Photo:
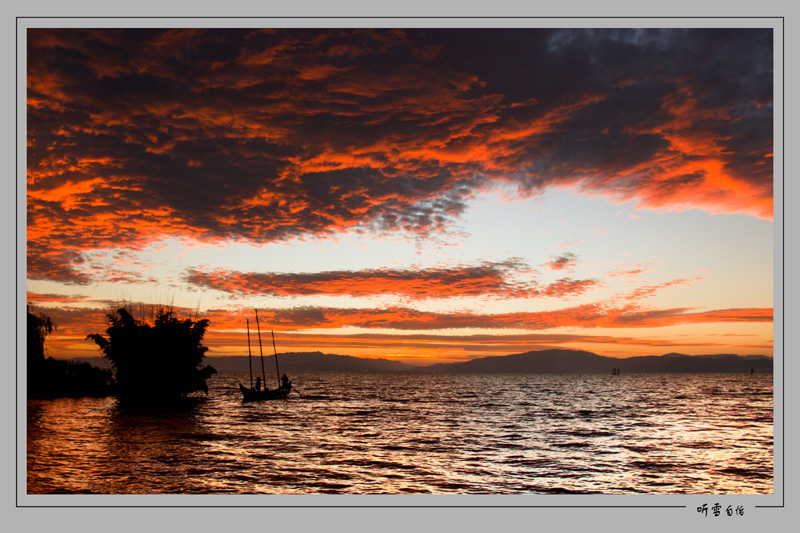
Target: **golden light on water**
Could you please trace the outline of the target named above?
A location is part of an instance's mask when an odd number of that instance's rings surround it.
[[[110,399],[29,401],[27,492],[301,494],[449,494],[650,493],[772,494],[772,376],[743,374],[597,375],[512,375],[360,374],[297,374],[292,380],[300,392],[280,401],[243,403],[235,383],[247,380],[247,373],[224,372],[212,378],[209,395],[172,410],[129,409]]]

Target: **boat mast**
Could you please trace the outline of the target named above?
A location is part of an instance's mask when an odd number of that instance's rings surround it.
[[[261,356],[262,378],[264,382],[264,386],[266,387],[266,383],[264,367],[263,354],[262,342],[261,342],[259,321],[257,313],[257,309],[255,309],[255,314],[257,326],[258,335],[260,352]]]
[[[276,346],[275,347],[274,331],[271,331],[272,336],[272,340],[274,351],[275,360],[276,366],[276,370],[278,381],[278,386],[280,389],[281,383],[280,378],[280,374],[278,366],[278,360]]]
[[[246,319],[247,327],[248,354],[248,358],[250,374],[250,385],[251,389],[253,388],[252,367],[252,360],[251,347],[249,331],[249,319]]]

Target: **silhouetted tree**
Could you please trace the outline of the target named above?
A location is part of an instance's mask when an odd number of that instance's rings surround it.
[[[78,363],[54,359],[51,357],[45,358],[44,345],[46,337],[56,329],[56,325],[47,314],[34,312],[28,305],[27,316],[28,382],[28,398],[78,397],[87,396],[106,396],[111,393],[114,383],[111,371],[94,367],[87,363]]]
[[[208,348],[201,344],[209,322],[206,318],[195,321],[188,319],[181,320],[175,317],[171,308],[161,307],[155,311],[152,324],[144,320],[136,320],[126,308],[120,308],[106,315],[110,327],[106,331],[108,338],[98,334],[90,334],[86,338],[95,342],[114,369],[119,398],[162,400],[175,398],[197,391],[209,392],[205,381],[217,371],[211,366],[202,366],[202,361]]]
[[[44,344],[46,337],[56,329],[56,326],[48,315],[40,312],[34,313],[30,305],[27,306],[27,349],[28,353],[27,357],[29,366],[38,364],[44,361]]]
[[[30,305],[27,306],[27,339],[28,397],[39,397],[39,392],[42,387],[42,374],[45,359],[44,352],[44,343],[47,336],[55,329],[55,325],[49,317],[43,313],[35,313],[32,309]]]

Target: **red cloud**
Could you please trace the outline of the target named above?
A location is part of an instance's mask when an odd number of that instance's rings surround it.
[[[501,298],[545,297],[564,297],[580,295],[597,284],[597,280],[582,280],[562,279],[541,288],[531,281],[518,281],[513,278],[517,272],[530,270],[516,259],[503,262],[485,262],[477,266],[419,269],[380,269],[356,271],[329,271],[314,273],[247,273],[218,270],[207,272],[189,270],[185,278],[188,283],[204,288],[239,294],[261,294],[275,296],[337,295],[357,297],[391,294],[420,299],[485,296]]]
[[[544,266],[546,266],[553,270],[562,270],[566,269],[571,270],[576,266],[577,262],[577,257],[574,253],[567,252],[549,262],[545,263]]]
[[[729,343],[702,341],[683,342],[652,337],[600,336],[585,334],[534,333],[483,335],[431,335],[423,332],[432,330],[478,328],[544,330],[563,328],[653,328],[686,324],[737,322],[742,323],[764,323],[773,321],[773,309],[728,309],[697,312],[685,309],[651,310],[623,309],[591,304],[554,311],[492,314],[423,312],[401,307],[378,309],[302,308],[284,309],[258,309],[262,331],[275,330],[282,352],[297,348],[302,351],[328,349],[355,350],[362,355],[395,348],[398,352],[452,358],[454,353],[511,353],[563,345],[606,345],[652,347],[732,347]],[[83,340],[88,333],[103,333],[107,327],[104,309],[68,308],[39,308],[51,317],[58,328],[48,340],[49,353],[56,356],[95,354],[92,345]],[[224,351],[246,354],[246,320],[255,321],[252,309],[211,309],[200,314],[211,321],[205,343],[212,349],[212,355],[224,355]],[[402,334],[374,334],[340,335],[313,331],[352,327],[402,330]],[[148,316],[148,306],[133,308],[134,317]],[[175,308],[178,316],[196,316],[193,309]],[[764,350],[772,347],[749,344],[736,346]],[[291,333],[298,329],[307,331],[303,333]]]
[[[258,310],[262,328],[284,331],[295,329],[333,329],[343,327],[352,327],[425,331],[432,330],[482,328],[539,330],[565,327],[606,328],[659,327],[693,323],[756,322],[772,322],[774,310],[765,308],[698,311],[686,309],[641,310],[633,308],[616,308],[594,303],[551,311],[484,314],[465,312],[440,313],[420,311],[405,307],[369,308],[362,309],[314,307],[270,308]],[[100,309],[78,308],[65,309],[47,308],[45,312],[51,315],[60,328],[64,325],[72,330],[88,323],[103,323],[105,311]],[[253,320],[252,309],[212,309],[200,314],[211,321],[210,328],[216,331],[243,330],[246,317]],[[191,309],[174,308],[180,316],[195,316],[196,311]],[[143,308],[134,316],[147,316],[147,310]]]
[[[416,270],[379,269],[362,271],[333,271],[314,273],[293,273],[289,274],[271,273],[242,273],[219,271],[205,273],[190,271],[186,278],[189,283],[228,292],[251,294],[265,294],[277,296],[344,295],[359,297],[390,293],[416,298],[441,298],[486,295],[517,297],[530,294],[532,290],[528,284],[511,282],[503,265],[489,263],[476,267],[449,268]]]
[[[75,303],[89,300],[89,297],[80,295],[75,295],[71,296],[54,294],[40,294],[28,291],[27,294],[27,302],[30,303],[34,302],[39,303]]]
[[[654,270],[650,267],[655,263],[644,263],[642,264],[636,264],[620,265],[616,267],[618,270],[610,271],[606,273],[609,277],[620,277],[629,278],[629,282],[633,282],[643,274]]]
[[[348,326],[370,328],[417,330],[478,328],[521,329],[538,330],[565,327],[602,327],[607,328],[654,327],[690,323],[729,322],[761,322],[772,321],[772,309],[744,309],[695,312],[685,309],[677,309],[642,311],[629,308],[610,308],[596,303],[553,311],[508,313],[500,314],[445,313],[424,312],[408,308],[396,307],[381,309],[351,309],[306,307],[290,309],[273,309],[263,311],[264,321],[276,329],[297,328],[335,328]]]
[[[699,208],[715,213],[741,213],[772,218],[772,114],[771,35],[770,31],[663,31],[634,46],[620,36],[626,31],[586,33],[582,30],[231,30],[29,29],[27,54],[29,270],[33,278],[86,282],[91,276],[78,269],[83,251],[112,247],[139,248],[152,239],[181,235],[203,240],[277,241],[302,235],[324,235],[343,230],[404,231],[424,238],[447,230],[465,208],[467,199],[493,181],[510,181],[523,194],[551,186],[568,187],[657,210]],[[700,60],[696,48],[709,51]]]
[[[687,324],[733,322],[772,322],[772,309],[726,309],[702,312],[679,309],[651,311],[611,308],[595,304],[548,312],[514,313],[482,315],[467,313],[425,313],[406,308],[368,309],[301,308],[289,309],[259,309],[261,331],[274,330],[281,351],[301,351],[320,350],[361,355],[394,350],[411,358],[424,357],[447,359],[467,358],[472,354],[508,353],[565,346],[614,345],[613,355],[622,355],[624,347],[640,347],[630,353],[640,354],[646,348],[685,347],[728,350],[733,346],[729,343],[694,341],[681,342],[653,337],[600,336],[584,334],[535,333],[483,335],[425,335],[424,330],[477,328],[520,329],[554,329],[563,327],[648,328]],[[47,339],[48,353],[56,357],[96,355],[94,346],[84,340],[88,333],[103,333],[107,327],[104,310],[84,308],[56,309],[43,309],[57,325],[57,330]],[[247,351],[245,323],[248,318],[253,326],[254,315],[251,309],[218,310],[203,311],[202,316],[211,320],[205,344],[211,348],[210,355],[245,355]],[[314,332],[313,329],[331,329],[346,326],[399,329],[405,333],[342,335]],[[734,347],[770,351],[772,346],[759,344],[735,345]],[[196,316],[193,309],[175,309],[179,316]],[[147,309],[134,309],[134,316],[148,316]],[[308,330],[303,333],[291,333],[295,329]]]
[[[577,280],[562,278],[540,290],[535,291],[535,294],[542,296],[565,298],[569,296],[577,296],[598,285],[598,280],[594,279],[582,280]]]
[[[678,279],[656,285],[643,286],[636,289],[624,297],[629,300],[637,300],[654,296],[658,291],[667,288],[681,285],[688,286],[704,278],[698,276],[694,276],[686,279]]]

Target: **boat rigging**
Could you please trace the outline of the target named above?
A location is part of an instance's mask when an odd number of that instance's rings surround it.
[[[278,382],[278,387],[275,389],[269,389],[266,384],[262,345],[257,310],[255,311],[261,362],[262,376],[256,379],[256,386],[253,386],[252,367],[252,355],[250,346],[249,319],[247,323],[248,351],[250,367],[250,386],[249,388],[239,383],[239,387],[245,401],[256,400],[267,400],[287,397],[292,388],[291,383],[285,375],[281,378],[279,369],[277,351],[274,336],[274,331],[272,331],[272,337]],[[264,389],[260,388],[263,381]]]

